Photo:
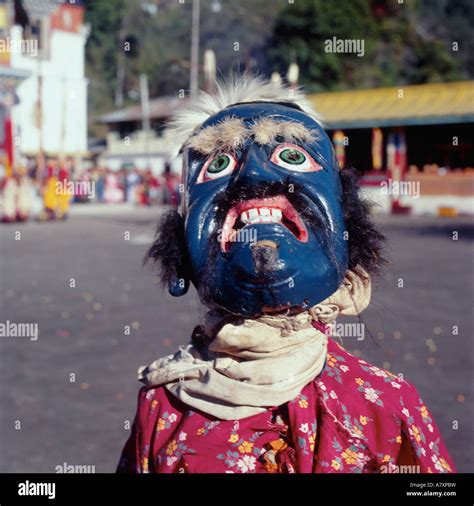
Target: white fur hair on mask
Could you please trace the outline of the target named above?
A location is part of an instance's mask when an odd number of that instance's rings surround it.
[[[233,104],[253,102],[286,102],[297,106],[321,125],[321,118],[312,106],[300,88],[293,89],[286,85],[269,81],[259,76],[244,75],[240,76],[232,75],[227,80],[216,83],[216,91],[212,94],[201,91],[187,106],[178,111],[169,124],[168,130],[169,138],[172,139],[171,154],[176,155],[189,138],[207,119]]]

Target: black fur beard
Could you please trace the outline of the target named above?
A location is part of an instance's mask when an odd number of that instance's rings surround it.
[[[174,282],[178,279],[190,279],[191,270],[184,235],[184,219],[176,209],[172,209],[161,216],[156,229],[155,239],[145,256],[143,261],[143,265],[151,263],[158,268],[159,275],[163,288],[167,287],[170,283]]]
[[[352,168],[340,170],[340,176],[342,187],[342,205],[346,229],[348,233],[349,269],[352,269],[358,265],[364,268],[367,272],[373,276],[377,276],[382,274],[382,270],[388,263],[383,254],[383,250],[385,246],[386,240],[385,236],[378,231],[374,223],[371,215],[372,209],[372,205],[360,196],[360,188],[358,182],[361,176],[356,170]]]

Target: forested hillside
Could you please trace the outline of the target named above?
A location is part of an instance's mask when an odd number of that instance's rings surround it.
[[[470,0],[397,0],[349,0],[343,1],[309,0],[239,0],[201,0],[200,45],[201,62],[204,49],[214,49],[216,56],[219,76],[231,70],[239,71],[249,69],[268,75],[277,69],[284,77],[290,62],[297,62],[300,68],[300,83],[314,91],[468,79],[474,75],[472,27],[474,23],[474,2]],[[87,46],[87,73],[90,80],[89,97],[92,116],[113,108],[117,105],[135,103],[138,99],[138,79],[141,72],[148,74],[151,96],[176,93],[178,89],[188,89],[191,36],[191,0],[182,4],[177,0],[122,0],[108,1],[94,0],[86,3],[86,21],[92,26]],[[364,54],[325,52],[325,40],[334,38],[341,39],[358,39],[364,41]]]

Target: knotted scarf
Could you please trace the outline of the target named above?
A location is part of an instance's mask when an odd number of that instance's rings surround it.
[[[308,310],[295,315],[262,316],[255,319],[239,318],[229,322],[213,311],[207,313],[204,324],[205,334],[211,338],[204,353],[191,343],[180,347],[176,353],[154,361],[150,366],[139,368],[138,379],[149,386],[165,385],[167,389],[187,405],[220,419],[233,420],[245,418],[265,411],[268,407],[279,406],[295,398],[305,385],[319,375],[325,365],[328,336],[312,324],[316,321],[325,326],[332,325],[339,314],[352,315],[360,313],[369,304],[371,288],[369,276],[361,267],[347,271],[344,281],[338,290],[325,300]]]

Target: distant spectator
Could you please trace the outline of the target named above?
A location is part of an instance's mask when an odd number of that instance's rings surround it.
[[[166,205],[178,206],[179,202],[179,185],[181,181],[179,176],[176,175],[171,172],[171,164],[167,161],[165,165],[164,178],[163,204]]]
[[[105,199],[104,195],[105,191],[105,171],[102,167],[97,170],[97,178],[95,182],[96,192],[96,198],[99,203],[103,203]]]
[[[123,193],[119,186],[119,182],[117,174],[109,170],[108,171],[105,177],[105,201],[108,203],[117,203],[123,201]]]

